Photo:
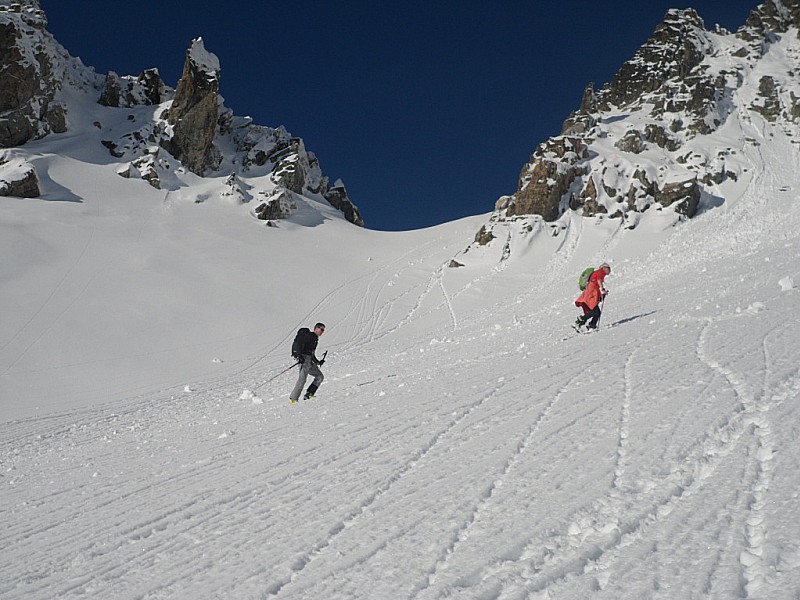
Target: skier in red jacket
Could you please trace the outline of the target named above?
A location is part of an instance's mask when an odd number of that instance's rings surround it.
[[[605,278],[611,271],[611,266],[607,263],[603,263],[594,272],[590,277],[588,284],[582,293],[575,301],[575,305],[583,309],[584,314],[576,319],[574,326],[579,332],[584,325],[590,330],[596,329],[601,313],[601,301],[608,293],[603,284]]]

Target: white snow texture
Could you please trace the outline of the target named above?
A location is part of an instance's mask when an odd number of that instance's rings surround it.
[[[558,236],[537,232],[459,254],[463,268],[446,268],[489,216],[482,215],[419,231],[388,233],[355,228],[324,203],[298,196],[298,215],[269,228],[221,197],[225,177],[196,180],[207,200],[197,204],[198,187],[164,193],[139,180],[122,179],[100,143],[72,135],[50,136],[9,152],[33,163],[42,180],[42,198],[0,200],[0,596],[3,600],[98,599],[580,599],[800,598],[800,298],[794,283],[800,276],[800,154],[794,137],[752,112],[727,129],[743,170],[696,219],[678,224],[670,211],[647,210],[631,232],[614,219],[565,214]],[[297,328],[327,323],[318,349],[329,353],[317,398],[290,406],[287,399],[297,376],[288,353]],[[588,336],[572,333],[579,272],[606,259],[613,267],[599,333]],[[72,97],[71,124],[77,131],[123,131],[130,113],[144,116],[153,106],[116,111]]]

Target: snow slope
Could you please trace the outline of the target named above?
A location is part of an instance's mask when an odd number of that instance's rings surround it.
[[[39,174],[42,198],[0,200],[0,599],[339,599],[462,599],[800,598],[800,366],[800,266],[800,158],[792,122],[768,123],[750,109],[753,86],[732,92],[731,115],[715,139],[696,137],[691,148],[701,163],[729,146],[736,175],[705,195],[699,216],[685,223],[670,209],[649,208],[629,231],[620,220],[567,213],[552,225],[532,216],[506,222],[489,246],[469,245],[488,214],[414,232],[388,233],[356,228],[320,198],[295,195],[296,211],[270,228],[250,214],[253,204],[226,195],[225,177],[199,178],[178,169],[167,191],[117,175],[120,165],[100,142],[138,130],[160,107],[103,108],[88,85],[64,87],[70,130],[2,153],[6,164],[31,163]],[[296,376],[288,353],[295,330],[320,320],[328,325],[319,349],[330,353],[317,399],[290,406],[287,401]],[[614,265],[600,333],[583,336],[571,332],[577,276],[586,266],[608,260]],[[614,145],[599,140],[597,160],[613,160]],[[655,171],[664,160],[657,151],[641,157]],[[610,121],[616,139],[628,126]],[[447,268],[453,256],[467,266]]]
[[[756,118],[746,126],[760,143],[740,147],[750,166],[740,195],[675,228],[652,210],[628,233],[615,220],[570,218],[561,236],[532,235],[509,261],[499,261],[502,244],[491,245],[465,268],[445,268],[450,258],[468,244],[483,216],[416,232],[384,233],[355,228],[320,204],[275,228],[243,219],[218,198],[203,202],[121,179],[108,166],[81,157],[65,135],[26,146],[27,155],[51,180],[41,200],[4,199],[0,206],[0,311],[0,487],[0,597],[5,599],[304,598],[514,599],[523,598],[797,598],[800,594],[800,398],[798,292],[800,159],[790,140]],[[294,330],[319,320],[329,324],[319,348],[330,352],[318,399],[292,406],[286,402],[295,377],[288,354]],[[571,333],[575,279],[583,267],[602,258],[614,264],[600,333],[582,336]]]

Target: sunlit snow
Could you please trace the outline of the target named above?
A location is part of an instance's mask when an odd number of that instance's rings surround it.
[[[564,216],[557,236],[545,230],[515,238],[504,261],[504,239],[462,255],[488,214],[418,231],[388,234],[354,227],[330,206],[302,197],[297,214],[271,228],[217,193],[225,186],[211,178],[201,204],[195,187],[168,193],[119,176],[98,138],[144,108],[115,112],[88,102],[76,97],[70,125],[97,138],[57,134],[8,152],[31,162],[42,176],[42,199],[0,198],[0,548],[0,598],[12,600],[87,598],[374,599],[797,598],[800,593],[800,308],[800,155],[792,137],[754,114],[727,125],[743,175],[726,189],[724,202],[707,202],[697,218],[680,224],[670,211],[648,210],[630,232],[617,219]],[[290,406],[287,398],[297,376],[289,354],[294,333],[321,320],[328,325],[318,350],[328,352],[324,381],[314,400]],[[606,259],[614,265],[599,333],[579,336],[571,328],[579,272]],[[456,255],[465,267],[447,268]],[[102,118],[103,133],[90,125]]]

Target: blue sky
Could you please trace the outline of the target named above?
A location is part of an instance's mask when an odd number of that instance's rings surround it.
[[[491,211],[498,196],[515,192],[520,170],[538,143],[559,132],[563,121],[578,105],[587,82],[603,85],[651,34],[669,8],[696,8],[709,29],[716,23],[735,31],[759,3],[755,0],[699,0],[677,3],[671,0],[549,1],[452,1],[433,2],[309,1],[301,3],[248,0],[203,5],[191,0],[140,0],[134,4],[104,0],[81,0],[79,10],[72,1],[40,0],[55,38],[72,54],[101,73],[113,70],[122,75],[136,75],[144,69],[157,67],[167,85],[176,86],[190,40],[201,35],[208,50],[219,56],[222,70],[221,92],[234,114],[251,116],[258,125],[284,126],[316,154],[330,179],[342,178],[370,228],[385,230],[415,229]]]

